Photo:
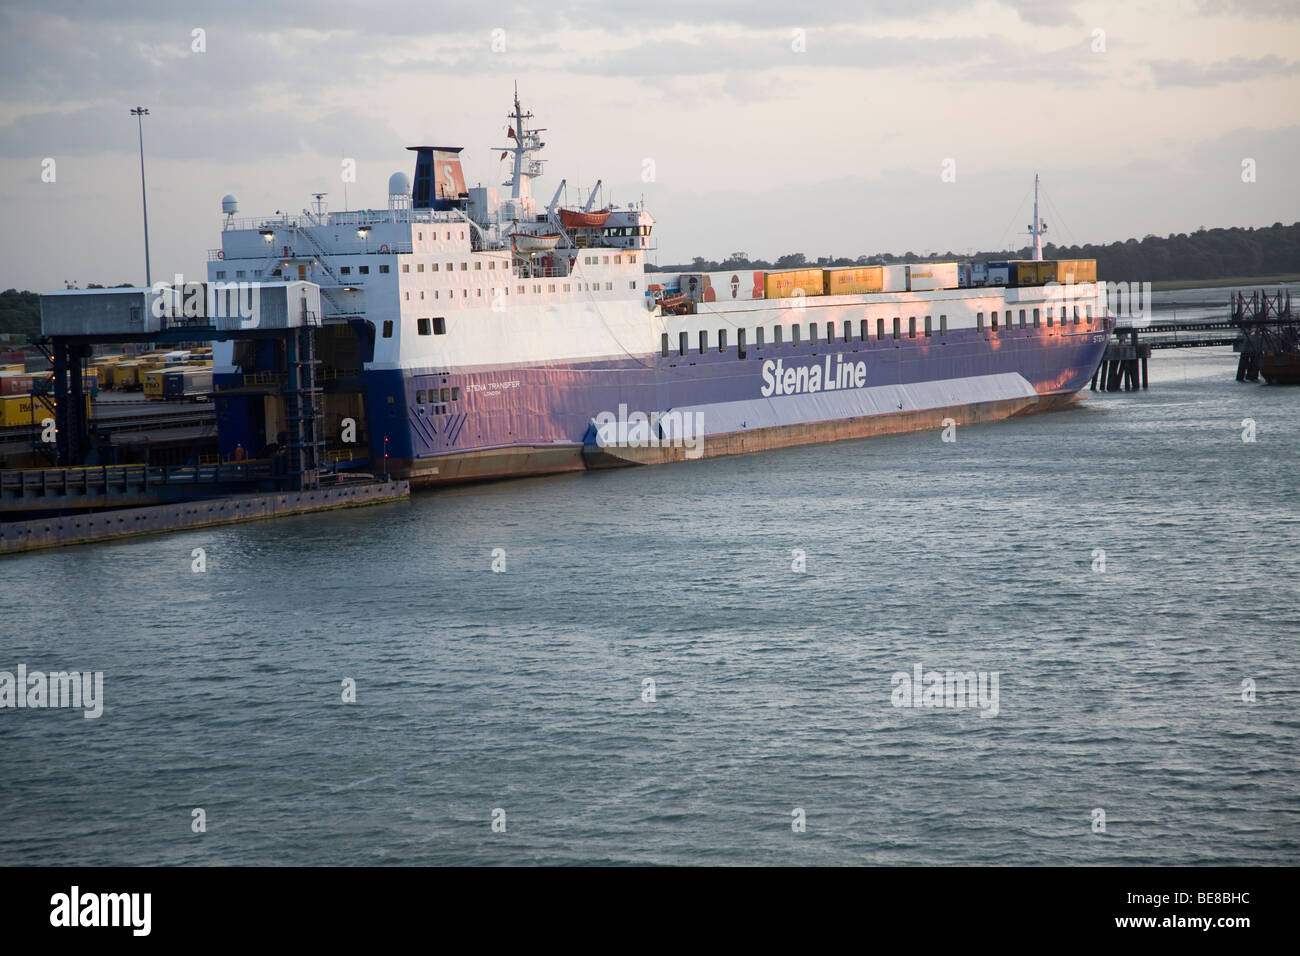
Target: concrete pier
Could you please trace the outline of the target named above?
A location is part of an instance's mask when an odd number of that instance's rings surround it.
[[[409,498],[409,482],[396,480],[357,483],[309,490],[242,495],[137,508],[130,508],[58,517],[0,523],[0,555],[142,535],[203,528],[240,522],[391,502]]]

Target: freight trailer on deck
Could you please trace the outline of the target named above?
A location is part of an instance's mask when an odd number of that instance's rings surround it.
[[[186,400],[197,401],[209,397],[213,390],[212,370],[208,368],[199,368],[187,366],[165,372],[163,380],[163,398],[171,400]]]
[[[142,390],[146,397],[160,399],[164,397],[164,381],[167,373],[181,370],[187,367],[183,365],[169,366],[153,369],[144,374]]]
[[[55,404],[52,396],[31,395],[0,396],[0,428],[13,428],[41,426],[46,419],[55,419]],[[84,400],[87,420],[91,417],[91,407],[90,395],[85,395]]]

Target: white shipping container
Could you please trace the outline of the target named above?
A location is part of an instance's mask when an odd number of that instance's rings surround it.
[[[908,284],[908,265],[883,265],[882,292],[904,292],[909,291]]]
[[[760,299],[764,298],[764,273],[751,270],[731,270],[708,273],[702,276],[704,284],[703,298],[705,302]]]
[[[680,279],[680,290],[690,302],[707,302],[764,299],[763,273],[750,270],[731,270],[706,273],[681,274]]]
[[[908,266],[908,291],[929,291],[945,289],[955,289],[959,287],[957,262],[947,262],[943,263],[930,263]]]

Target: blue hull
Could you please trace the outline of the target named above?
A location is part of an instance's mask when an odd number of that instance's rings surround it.
[[[725,406],[747,409],[743,426],[753,433],[790,425],[791,410],[803,396],[770,395],[773,378],[771,362],[829,373],[843,391],[961,380],[1022,378],[1037,396],[1056,399],[1071,396],[1086,385],[1106,352],[1109,328],[1109,319],[1096,325],[953,332],[943,336],[756,347],[687,352],[612,361],[446,371],[415,369],[366,372],[366,401],[372,454],[378,459],[387,454],[389,470],[421,482],[460,481],[582,468],[582,443],[591,441],[593,418],[625,408],[649,413]],[[828,421],[825,405],[803,402],[794,417],[811,425]],[[857,368],[863,362],[865,375],[840,372],[841,365]],[[806,392],[810,382],[804,373],[797,388]],[[929,427],[923,416],[912,427]],[[762,396],[771,401],[743,406]]]

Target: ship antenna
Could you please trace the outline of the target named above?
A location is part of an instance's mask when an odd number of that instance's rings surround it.
[[[1029,227],[1029,231],[1032,241],[1032,260],[1037,261],[1042,261],[1042,236],[1047,230],[1047,224],[1040,219],[1039,210],[1039,176],[1036,172],[1034,184],[1034,197],[1033,220]]]

